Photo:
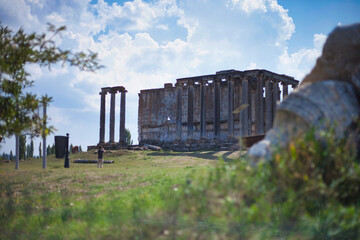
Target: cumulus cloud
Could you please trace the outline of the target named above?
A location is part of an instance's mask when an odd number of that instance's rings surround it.
[[[244,11],[249,14],[250,13],[257,10],[262,12],[266,12],[267,10],[267,9],[265,5],[265,0],[229,0],[228,2],[228,6],[235,7],[239,7]]]
[[[6,23],[11,26],[14,27],[23,27],[27,29],[31,28],[31,25],[36,25],[40,22],[39,21],[36,15],[33,15],[32,11],[31,13],[31,8],[27,3],[25,0],[15,0],[11,1],[5,0],[0,0],[0,15],[2,19],[2,21],[7,20]]]
[[[251,62],[249,66],[244,69],[246,70],[259,69],[259,68],[255,62]]]
[[[322,48],[326,40],[327,36],[323,34],[314,34],[313,39],[313,48],[303,48],[296,52],[289,54],[286,48],[281,56],[280,54],[278,69],[283,71],[287,74],[294,77],[299,80],[302,80],[305,75],[310,72],[316,63],[316,59],[320,56],[322,52]]]
[[[241,70],[260,67],[282,73],[286,70],[288,74],[298,77],[318,55],[318,50],[322,45],[323,35],[314,36],[314,49],[303,49],[296,53],[288,53],[287,43],[296,29],[294,23],[286,10],[275,0],[239,0],[205,1],[181,0],[162,0],[150,1],[136,0],[110,4],[102,0],[90,4],[88,0],[54,2],[49,0],[14,0],[17,7],[12,6],[6,1],[0,0],[0,13],[6,12],[4,23],[13,22],[20,27],[32,21],[36,23],[32,28],[38,28],[41,22],[49,22],[67,26],[67,32],[57,41],[61,48],[77,51],[96,51],[105,68],[95,73],[81,72],[74,68],[55,66],[51,72],[34,66],[29,68],[36,81],[37,87],[36,91],[41,94],[47,93],[54,98],[54,108],[51,112],[59,130],[72,128],[73,132],[79,131],[70,123],[88,122],[89,128],[85,129],[86,124],[80,128],[84,130],[83,136],[91,133],[83,143],[89,145],[97,142],[99,111],[99,92],[101,87],[117,86],[122,85],[128,90],[127,99],[127,123],[134,137],[137,137],[137,110],[138,94],[141,89],[162,87],[164,83],[175,82],[176,78],[204,74],[212,74],[219,70],[234,69]],[[61,118],[62,113],[69,115],[66,121]],[[70,109],[68,114],[65,109]],[[78,134],[79,140],[82,134]]]

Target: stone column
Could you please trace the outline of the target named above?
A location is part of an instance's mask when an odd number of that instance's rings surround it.
[[[238,94],[239,98],[238,101],[239,107],[243,104],[242,101],[243,101],[242,98],[243,93],[242,92],[242,81],[239,77],[237,80],[239,82],[238,87]],[[241,111],[239,114],[239,134],[241,137],[243,133],[242,122],[242,115],[243,115]]]
[[[288,95],[288,84],[283,82],[282,84],[283,86],[283,101]]]
[[[109,141],[110,143],[114,143],[115,141],[115,136],[114,138],[115,132],[115,95],[117,91],[115,90],[111,90],[110,92],[111,96],[110,105],[110,116],[109,133]]]
[[[273,96],[272,91],[272,84],[270,80],[271,79],[266,79],[265,84],[265,89],[266,93],[265,98],[265,110],[266,108],[265,117],[265,131],[268,131],[272,126],[272,115],[273,117],[272,108],[273,107],[272,100]]]
[[[120,141],[119,141],[121,145],[125,145],[126,143],[125,123],[126,103],[126,90],[122,90],[124,91],[121,91],[121,95],[120,110],[120,128],[119,126],[120,134]]]
[[[193,139],[194,125],[194,120],[193,116],[194,108],[193,110],[194,100],[193,96],[194,92],[194,87],[192,82],[188,81],[187,85],[188,95],[188,110],[187,129],[187,139]]]
[[[242,136],[247,136],[249,131],[248,126],[249,112],[250,106],[247,107],[247,108],[243,110],[240,114],[242,134]],[[247,80],[246,78],[242,80],[242,98],[241,105],[245,104],[249,104],[249,97],[248,90],[249,92],[249,87],[248,78]]]
[[[176,85],[177,89],[177,105],[176,122],[176,127],[177,139],[180,140],[181,140],[182,136],[182,86],[179,84]]]
[[[234,109],[234,81],[230,76],[228,79],[228,132],[229,138],[233,137],[234,135],[234,117],[233,113]]]
[[[215,106],[214,113],[214,138],[216,139],[220,139],[220,81],[216,79],[214,81],[214,96],[215,94],[214,101],[214,108]]]
[[[264,115],[263,96],[263,89],[264,85],[263,78],[263,74],[260,74],[257,79],[257,88],[256,95],[257,93],[256,100],[256,134],[259,135],[264,134]]]
[[[106,103],[106,94],[108,94],[104,91],[100,92],[99,95],[101,95],[100,110],[100,129],[99,144],[105,143],[105,113],[106,107],[105,109]]]
[[[204,139],[206,134],[206,87],[205,82],[200,82],[200,120],[200,139]]]
[[[256,103],[255,94],[256,92],[252,90],[252,81],[250,80],[248,80],[248,101],[249,107],[247,108],[248,110],[248,136],[251,136],[252,134],[252,128],[253,118],[253,114],[255,114],[255,106],[256,108],[255,101]]]
[[[272,101],[273,99],[272,115],[272,120],[276,119],[275,118],[276,109],[277,101],[280,101],[280,91],[278,82],[275,80],[274,79],[273,86],[273,97]]]

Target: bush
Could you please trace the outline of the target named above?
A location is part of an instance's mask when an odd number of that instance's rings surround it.
[[[356,159],[356,148],[347,140],[336,140],[332,131],[323,134],[323,142],[316,141],[315,131],[311,131],[302,139],[296,139],[290,143],[288,148],[276,151],[271,161],[260,164],[252,169],[246,157],[230,162],[219,161],[218,166],[205,169],[193,168],[187,177],[173,178],[159,176],[150,181],[151,185],[126,191],[107,193],[100,197],[90,197],[84,202],[69,189],[62,192],[50,192],[44,195],[44,200],[38,198],[31,189],[31,184],[26,185],[27,179],[23,179],[23,194],[18,194],[12,189],[9,182],[0,184],[0,235],[9,240],[17,236],[29,236],[42,239],[58,237],[72,239],[86,238],[107,239],[359,239],[360,231],[360,166]],[[43,228],[42,223],[46,223],[47,227]]]

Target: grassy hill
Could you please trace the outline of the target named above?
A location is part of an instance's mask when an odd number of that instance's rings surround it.
[[[20,170],[14,170],[14,163],[1,163],[0,197],[0,239],[360,239],[360,167],[345,146],[338,142],[332,142],[329,151],[310,139],[290,145],[289,151],[276,153],[271,163],[260,163],[256,168],[250,167],[247,159],[240,156],[240,152],[190,152],[186,153],[138,151],[115,151],[105,154],[105,160],[114,160],[115,164],[105,164],[103,169],[96,168],[96,164],[72,164],[70,169],[63,169],[64,160],[48,157],[48,169],[42,169],[41,159],[34,159],[20,162]],[[77,159],[96,159],[96,155],[90,152],[71,155],[71,161]]]
[[[105,153],[104,160],[113,160],[115,164],[105,164],[102,169],[97,168],[95,164],[76,164],[71,162],[76,159],[97,159],[97,154],[84,152],[70,155],[71,166],[68,170],[64,168],[64,159],[57,159],[52,155],[47,157],[47,169],[42,169],[42,159],[32,159],[20,162],[20,170],[14,170],[14,163],[1,163],[0,168],[1,208],[0,239],[22,239],[26,238],[39,239],[53,238],[57,239],[72,238],[76,239],[80,238],[89,239],[108,238],[112,235],[115,240],[127,236],[123,231],[119,232],[122,224],[128,228],[129,236],[134,234],[133,229],[127,226],[133,226],[138,211],[146,207],[146,214],[153,213],[164,204],[167,204],[162,197],[163,194],[168,195],[176,192],[176,188],[184,183],[188,175],[201,176],[206,175],[209,168],[216,165],[219,156],[223,155],[228,160],[236,158],[239,153],[221,152],[199,152],[187,153],[136,151],[121,150]]]

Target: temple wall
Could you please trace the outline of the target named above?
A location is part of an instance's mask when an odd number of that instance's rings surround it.
[[[176,85],[170,84],[165,84],[164,88],[156,89],[141,90],[139,97],[138,134],[140,144],[145,143],[164,145],[175,143],[190,141],[202,142],[206,147],[206,141],[218,144],[218,142],[230,142],[241,137],[263,134],[272,126],[275,111],[276,103],[280,98],[281,92],[279,88],[279,83],[296,87],[299,83],[291,77],[277,74],[264,70],[238,71],[231,70],[219,72],[213,75],[209,75],[178,79]],[[250,105],[240,113],[232,114],[232,112],[244,104]]]

